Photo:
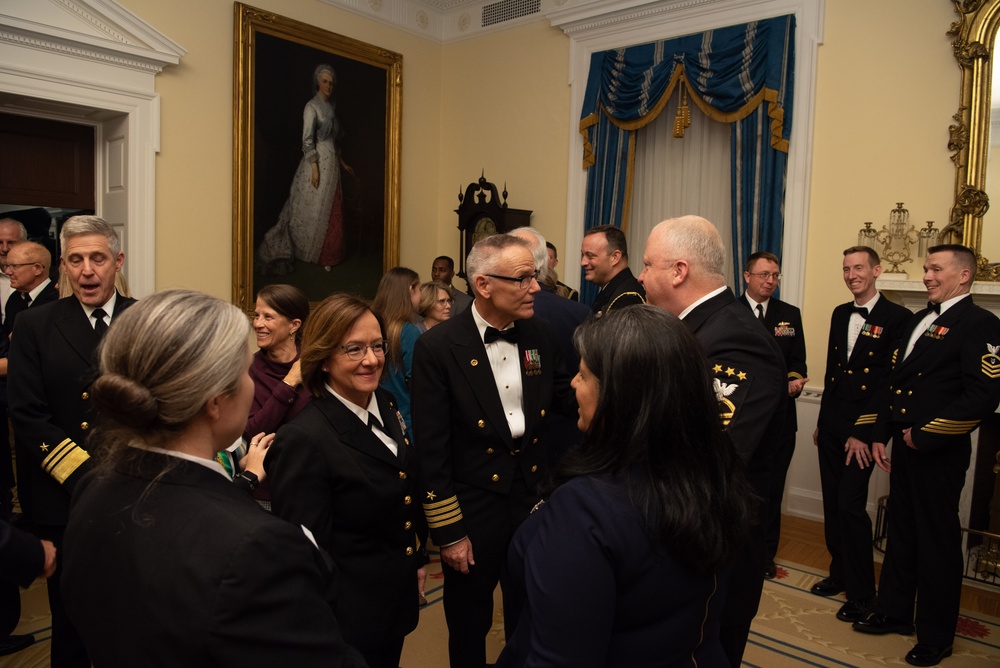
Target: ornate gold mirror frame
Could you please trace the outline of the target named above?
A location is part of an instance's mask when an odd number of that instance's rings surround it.
[[[948,225],[941,234],[942,242],[963,244],[973,249],[979,258],[980,268],[978,280],[1000,281],[1000,263],[991,263],[982,256],[983,217],[989,208],[989,197],[986,191],[987,166],[990,148],[991,84],[994,45],[1000,21],[1000,0],[951,0],[960,18],[951,25],[948,35],[954,37],[953,46],[954,55],[962,71],[960,103],[958,111],[953,117],[956,123],[950,126],[949,149],[956,167],[955,198]]]

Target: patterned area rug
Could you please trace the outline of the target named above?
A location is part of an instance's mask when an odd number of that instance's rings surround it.
[[[915,636],[872,636],[852,631],[850,625],[837,620],[835,614],[844,601],[843,597],[822,598],[809,594],[809,588],[825,575],[795,564],[779,563],[778,576],[765,584],[759,612],[753,624],[744,662],[748,668],[854,667],[863,668],[907,665],[902,658],[915,642]],[[447,668],[447,631],[441,602],[443,579],[436,554],[425,589],[428,605],[422,608],[418,628],[407,637],[401,662],[403,668]],[[1000,667],[1000,619],[962,613],[953,656],[941,664],[943,668],[969,668]],[[0,668],[30,668],[48,666],[50,626],[44,581],[36,581],[29,590],[22,592],[22,618],[17,633],[36,633],[36,644],[17,654],[0,658]],[[495,661],[503,646],[504,632],[499,589],[495,595],[494,625],[487,639],[487,661]]]
[[[744,666],[766,668],[802,667],[806,666],[839,667],[851,666],[860,668],[907,665],[903,658],[916,642],[916,637],[893,634],[878,636],[854,632],[850,625],[836,619],[835,614],[845,600],[843,596],[826,598],[813,595],[809,592],[810,587],[825,575],[794,564],[778,565],[778,575],[774,580],[766,582],[758,614],[754,621],[744,659]],[[960,618],[953,656],[940,664],[946,668],[979,668],[1000,665],[1000,620],[978,615],[963,613]]]

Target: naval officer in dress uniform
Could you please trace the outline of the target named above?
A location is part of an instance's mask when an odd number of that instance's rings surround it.
[[[871,455],[872,434],[880,397],[888,380],[891,353],[912,313],[904,307],[890,301],[876,289],[876,279],[881,274],[880,257],[870,246],[855,246],[843,251],[843,280],[855,298],[833,310],[830,326],[824,387],[817,427],[812,435],[818,454],[824,512],[824,530],[827,548],[831,556],[829,576],[816,583],[811,590],[816,595],[833,596],[846,591],[847,599],[836,615],[839,620],[853,622],[867,614],[875,595],[874,563],[872,556],[872,524],[867,509],[869,483],[874,464]]]
[[[440,547],[445,580],[443,596],[445,615],[449,631],[449,655],[451,668],[482,668],[486,663],[485,638],[493,622],[493,594],[498,581],[505,585],[505,564],[510,537],[539,499],[536,488],[546,472],[547,447],[539,431],[547,415],[558,402],[565,414],[576,409],[557,343],[547,326],[533,317],[535,296],[540,290],[532,254],[523,240],[503,233],[482,239],[474,246],[465,265],[476,294],[473,306],[417,338],[413,364],[413,405],[414,435],[420,449],[419,467],[423,492],[423,507],[434,543]],[[518,611],[508,608],[504,613],[511,629]]]
[[[931,666],[950,656],[958,617],[964,561],[958,507],[971,455],[971,433],[996,410],[1000,397],[1000,319],[974,303],[969,293],[977,270],[977,256],[966,246],[950,244],[931,247],[925,260],[923,281],[928,293],[929,307],[912,316],[894,352],[887,395],[875,423],[872,451],[875,464],[890,474],[887,545],[876,603],[871,613],[853,624],[855,630],[870,633],[912,633],[915,625],[918,643],[904,658],[910,665]],[[893,448],[891,465],[885,449],[891,438]]]

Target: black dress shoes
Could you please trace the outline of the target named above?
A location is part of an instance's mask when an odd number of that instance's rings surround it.
[[[892,618],[879,613],[871,612],[866,616],[854,622],[852,626],[854,630],[866,633],[879,635],[883,634],[896,633],[904,635],[910,635],[914,633],[914,627],[912,623],[907,622]]]
[[[845,591],[844,585],[837,580],[830,577],[827,577],[813,585],[810,591],[815,595],[828,597],[833,596]]]
[[[4,638],[0,638],[0,656],[12,654],[21,650],[33,644],[35,640],[33,635],[11,635]]]
[[[874,600],[870,599],[859,601],[848,600],[840,609],[836,614],[837,619],[846,622],[854,622],[866,617]]]
[[[765,579],[772,579],[776,577],[776,565],[773,561],[769,561],[765,567],[764,575]]]
[[[924,643],[918,643],[905,657],[906,662],[911,665],[918,666],[931,666],[938,665],[941,660],[952,655],[952,646],[940,647],[931,646]]]

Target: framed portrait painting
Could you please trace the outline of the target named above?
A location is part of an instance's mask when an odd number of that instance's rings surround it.
[[[254,296],[263,285],[286,282],[300,288],[313,303],[336,291],[372,298],[383,271],[399,262],[400,138],[402,55],[236,2],[234,65],[234,222],[233,301],[246,311],[252,313]]]

